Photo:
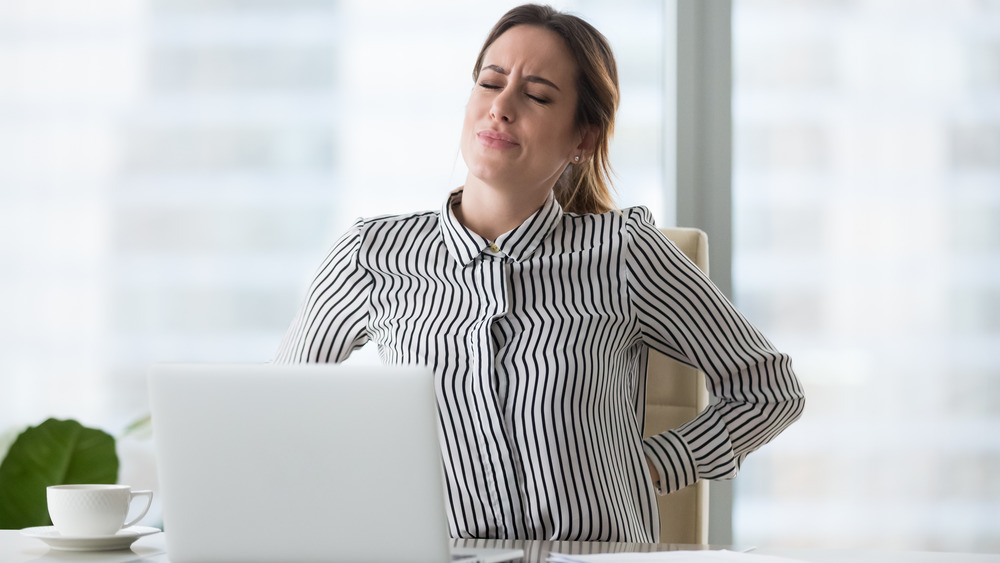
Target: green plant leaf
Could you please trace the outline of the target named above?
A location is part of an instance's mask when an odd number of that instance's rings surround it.
[[[48,419],[40,425],[27,429],[18,436],[0,465],[0,529],[17,529],[51,524],[47,511],[46,487],[52,485],[82,483],[113,483],[117,481],[119,465],[114,438],[101,430],[88,428],[73,420]]]

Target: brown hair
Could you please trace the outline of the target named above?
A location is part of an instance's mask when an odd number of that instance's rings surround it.
[[[534,25],[554,32],[563,38],[577,65],[578,71],[576,84],[578,96],[575,121],[580,129],[593,127],[596,131],[594,158],[570,166],[558,180],[554,189],[556,199],[565,211],[577,213],[601,213],[617,208],[609,191],[611,170],[609,159],[609,144],[613,133],[615,116],[619,101],[619,89],[616,63],[611,49],[605,37],[591,25],[577,16],[559,12],[548,6],[528,4],[512,8],[498,21],[490,32],[478,56],[472,76],[477,80],[487,50],[499,36],[511,28],[520,25]]]

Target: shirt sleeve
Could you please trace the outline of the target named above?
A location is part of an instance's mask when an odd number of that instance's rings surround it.
[[[711,404],[695,418],[677,428],[644,440],[644,450],[661,476],[656,492],[664,494],[683,488],[701,479],[732,479],[747,455],[772,439],[800,416],[804,405],[804,394],[787,355],[780,352],[733,306],[703,272],[656,228],[646,208],[626,209],[628,291],[637,314],[642,338],[653,350],[705,372]]]
[[[364,220],[358,220],[334,245],[320,267],[310,286],[304,303],[287,331],[275,356],[274,363],[280,364],[295,363],[333,363],[345,361],[352,352],[365,344],[368,340],[367,326],[368,308],[367,299],[371,286],[371,280],[367,271],[358,263]]]

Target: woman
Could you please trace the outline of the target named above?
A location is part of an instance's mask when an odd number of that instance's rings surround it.
[[[550,539],[656,542],[660,533],[654,493],[666,494],[705,478],[731,478],[748,453],[766,442],[799,416],[804,398],[787,356],[779,353],[655,227],[645,207],[615,211],[607,189],[608,149],[619,97],[615,61],[605,38],[581,19],[528,4],[509,11],[490,32],[474,68],[475,85],[467,106],[460,147],[469,171],[463,187],[451,193],[441,211],[359,220],[331,251],[312,284],[307,301],[286,335],[277,362],[340,362],[368,341],[374,341],[385,364],[424,364],[434,370],[441,416],[442,446],[451,532],[454,537]],[[672,431],[643,440],[641,414],[645,399],[645,360],[648,347],[704,370],[715,402],[695,419]]]

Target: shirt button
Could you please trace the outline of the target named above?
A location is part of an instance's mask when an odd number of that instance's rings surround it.
[[[490,247],[491,251],[495,253],[499,252],[500,249],[499,248],[496,244],[492,244]]]

